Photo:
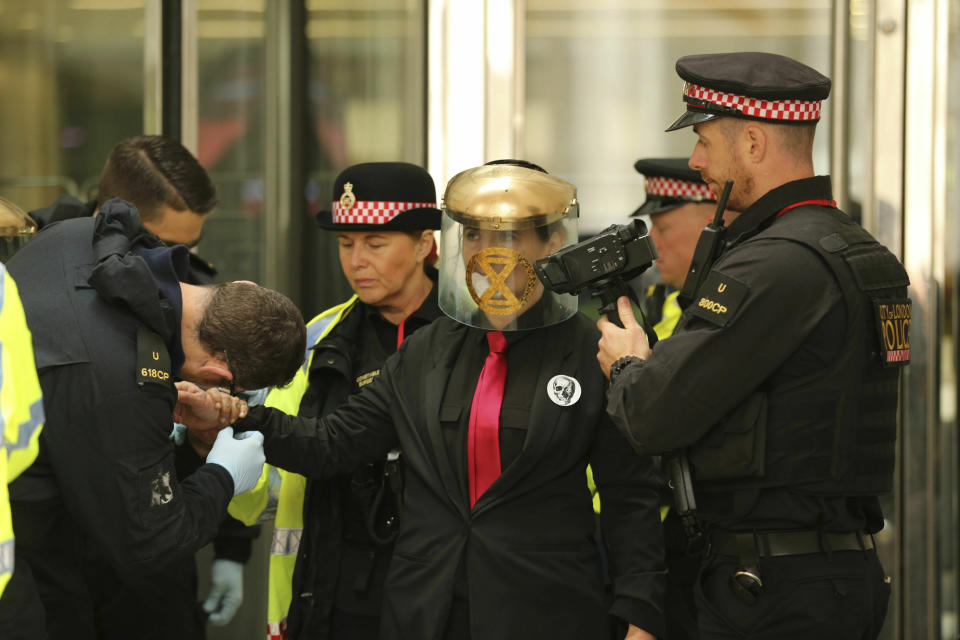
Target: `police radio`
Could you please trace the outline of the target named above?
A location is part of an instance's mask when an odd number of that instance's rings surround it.
[[[713,264],[718,257],[726,234],[726,229],[723,225],[723,215],[733,184],[733,180],[727,180],[718,202],[714,220],[704,228],[700,235],[691,264],[682,289],[677,300],[680,307],[684,309],[691,303],[696,292],[706,278]]]

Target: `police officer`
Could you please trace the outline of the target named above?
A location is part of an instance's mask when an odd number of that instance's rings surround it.
[[[60,196],[51,206],[30,212],[41,228],[56,221],[95,215],[101,204],[113,198],[120,198],[135,205],[144,227],[169,246],[180,244],[193,248],[200,241],[207,216],[217,204],[216,190],[208,174],[195,157],[178,140],[158,135],[147,135],[123,139],[112,148],[99,177],[96,199],[84,203],[68,194]],[[172,597],[177,593],[183,601],[171,605],[171,615],[181,619],[180,635],[185,640],[203,640],[208,612],[210,624],[225,625],[235,613],[243,598],[243,566],[250,557],[253,539],[259,534],[259,527],[246,527],[229,516],[224,521],[215,540],[210,593],[202,608],[197,602],[196,563],[190,557],[169,565],[164,575],[157,574],[153,582],[156,592],[143,597]],[[190,284],[212,284],[216,279],[217,269],[192,250],[188,253],[189,269],[184,281]],[[178,479],[185,479],[205,462],[200,452],[183,442],[181,437],[176,451],[176,470]]]
[[[229,428],[220,433],[203,466],[182,482],[177,481],[170,433],[176,376],[206,385],[226,385],[236,390],[282,384],[291,378],[303,359],[305,332],[299,312],[286,297],[254,285],[237,283],[205,288],[183,283],[188,266],[185,246],[169,248],[143,229],[136,211],[129,203],[114,199],[103,205],[98,216],[65,220],[42,231],[13,257],[7,266],[20,283],[24,309],[32,330],[47,419],[37,461],[11,487],[14,524],[21,551],[41,597],[50,638],[181,638],[176,607],[183,597],[152,590],[156,572],[210,542],[234,493],[252,488],[260,472],[264,454],[256,438],[234,439]],[[39,613],[0,607],[0,618],[17,620],[25,630]],[[243,401],[229,396],[229,405],[239,407]]]
[[[884,526],[877,496],[892,489],[899,367],[909,360],[907,276],[899,260],[834,206],[828,177],[814,175],[811,152],[815,125],[830,88],[829,79],[793,59],[761,52],[687,56],[676,62],[688,110],[669,129],[693,126],[698,139],[689,163],[717,195],[728,179],[734,180],[729,206],[743,213],[730,225],[719,255],[700,284],[672,337],[651,350],[622,298],[620,308],[624,329],[602,319],[599,361],[611,377],[608,412],[641,454],[665,453],[688,464],[695,502],[690,506],[709,543],[696,588],[698,623],[702,638],[875,638],[883,624],[889,593],[871,536]]]
[[[31,211],[30,215],[41,229],[48,224],[62,220],[95,215],[100,206],[112,198],[122,198],[136,207],[144,227],[168,245],[182,244],[192,248],[200,242],[206,217],[217,204],[216,190],[207,173],[194,156],[177,140],[158,135],[147,135],[123,139],[112,148],[99,177],[96,200],[83,202],[66,193],[47,207]],[[192,250],[188,255],[190,269],[187,282],[191,284],[209,284],[214,282],[218,270]]]
[[[270,462],[317,477],[334,475],[399,447],[406,462],[401,525],[384,589],[380,638],[434,638],[488,640],[543,638],[581,640],[610,638],[611,613],[620,627],[617,637],[644,638],[662,635],[662,545],[657,504],[658,480],[649,458],[634,456],[604,413],[604,379],[594,360],[595,329],[577,310],[576,297],[546,291],[534,273],[532,262],[577,241],[577,194],[573,185],[531,167],[502,164],[469,169],[452,178],[445,191],[438,301],[445,316],[413,335],[381,367],[380,374],[342,407],[320,420],[293,418],[271,409],[254,408],[242,423],[268,432]],[[590,462],[603,501],[602,520],[614,584],[612,602],[604,594],[599,551],[593,542],[594,516],[584,473]],[[180,401],[201,409],[213,394],[183,390]]]
[[[331,206],[316,216],[321,227],[337,234],[342,271],[356,294],[350,299],[323,312],[308,323],[308,358],[292,385],[270,391],[266,404],[298,415],[316,417],[330,413],[377,377],[385,360],[406,339],[441,315],[437,302],[437,271],[427,263],[435,252],[433,231],[441,227],[434,182],[425,169],[409,163],[378,162],[354,165],[342,171],[335,181]],[[383,584],[399,522],[403,457],[394,451],[383,459],[327,481],[306,481],[301,475],[278,470],[281,479],[272,546],[268,611],[268,637],[323,639],[376,640],[378,633]],[[269,484],[266,477],[257,489],[233,499],[230,512],[251,523],[262,513]]]
[[[638,159],[633,167],[645,178],[645,201],[630,217],[648,216],[650,220],[650,234],[659,255],[655,264],[662,283],[649,286],[646,292],[643,311],[645,318],[652,324],[659,339],[667,338],[673,331],[681,315],[677,297],[687,275],[699,234],[714,217],[716,198],[701,179],[699,173],[689,168],[685,158]],[[737,213],[727,210],[724,215],[725,221],[730,222]]]

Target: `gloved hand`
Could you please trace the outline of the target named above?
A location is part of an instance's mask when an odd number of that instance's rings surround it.
[[[209,615],[208,622],[215,626],[223,626],[229,623],[236,613],[243,599],[243,565],[235,561],[227,559],[214,559],[211,575],[212,581],[210,592],[202,607]]]
[[[170,440],[173,441],[176,446],[182,445],[186,440],[186,433],[188,429],[185,424],[174,422],[170,436]]]
[[[265,459],[263,448],[264,435],[257,431],[250,431],[241,433],[235,436],[232,427],[227,427],[220,431],[206,459],[207,463],[219,464],[229,472],[234,482],[234,496],[250,490],[256,485],[260,476]]]

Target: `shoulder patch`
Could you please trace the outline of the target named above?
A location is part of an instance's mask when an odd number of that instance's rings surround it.
[[[141,386],[146,383],[153,383],[167,387],[172,384],[171,367],[171,360],[165,344],[158,334],[143,327],[139,327],[137,335],[137,350],[136,383]]]
[[[717,271],[712,271],[707,277],[703,284],[697,291],[692,302],[688,308],[691,314],[701,318],[721,327],[727,326],[736,313],[749,292],[748,285],[732,277]]]
[[[875,311],[880,347],[881,362],[886,365],[906,366],[910,361],[910,326],[912,318],[912,301],[908,298],[894,298],[874,301]]]

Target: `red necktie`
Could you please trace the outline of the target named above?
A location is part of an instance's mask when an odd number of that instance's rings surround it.
[[[468,468],[470,503],[472,509],[477,500],[489,487],[500,474],[499,427],[499,420],[507,371],[507,342],[502,332],[494,331],[486,334],[490,350],[479,378],[475,392],[470,415],[468,435]]]

